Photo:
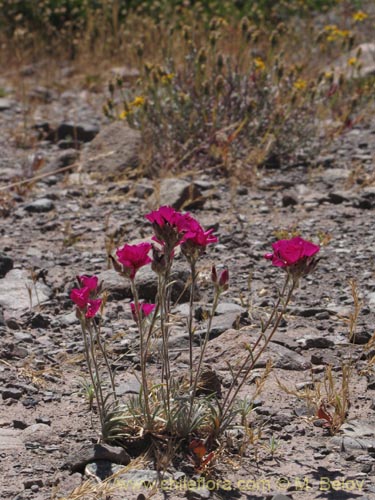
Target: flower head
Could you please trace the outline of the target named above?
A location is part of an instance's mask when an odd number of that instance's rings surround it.
[[[314,255],[319,252],[320,247],[299,237],[295,237],[288,240],[280,240],[272,244],[274,252],[266,254],[264,257],[269,260],[272,260],[272,264],[275,266],[285,268],[289,271],[296,277],[306,275],[314,269],[317,262],[314,259]]]
[[[95,276],[90,276],[82,275],[77,278],[82,287],[86,287],[91,291],[93,291],[97,289],[98,285],[98,278]]]
[[[70,294],[70,297],[72,301],[76,304],[79,309],[84,309],[87,305],[89,298],[90,294],[90,290],[87,286],[83,288],[77,289],[73,289]]]
[[[187,213],[185,218],[187,230],[183,237],[181,245],[181,249],[184,254],[188,260],[196,260],[205,250],[207,245],[212,243],[216,243],[218,240],[216,236],[212,235],[213,229],[206,231],[202,228],[200,224],[192,217]]]
[[[156,306],[155,304],[143,303],[139,303],[138,306],[138,311],[140,311],[141,317],[142,318],[146,317],[152,313]],[[136,314],[136,308],[135,303],[131,302],[133,303],[130,304],[133,317],[134,321],[135,320],[137,319]]]
[[[95,316],[99,310],[102,303],[102,299],[96,298],[98,291],[98,278],[94,276],[92,277],[87,276],[83,275],[78,277],[78,282],[82,285],[81,288],[76,288],[71,291],[70,296],[71,300],[76,304],[79,313],[84,313],[86,318],[91,318]]]
[[[184,235],[189,230],[189,224],[188,219],[191,215],[187,214],[183,214],[175,210],[169,206],[162,206],[157,211],[153,211],[145,215],[145,218],[151,222],[156,236],[153,239],[171,249],[175,247],[181,242]]]
[[[132,280],[134,279],[137,271],[142,267],[150,263],[152,259],[147,255],[153,246],[149,243],[144,242],[136,245],[130,245],[126,244],[121,248],[116,250],[116,254],[118,261],[123,267],[123,272]]]

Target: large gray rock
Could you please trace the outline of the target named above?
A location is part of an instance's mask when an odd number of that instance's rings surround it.
[[[339,59],[333,68],[334,76],[337,81],[341,73],[348,79],[357,78],[370,77],[375,75],[375,43],[363,43],[353,49],[347,54]],[[351,65],[347,62],[356,59],[355,64]],[[330,71],[328,67],[326,71]]]
[[[95,138],[86,148],[82,154],[82,167],[84,171],[100,172],[114,174],[120,173],[129,167],[136,167],[139,163],[139,155],[141,144],[141,133],[132,129],[123,122],[115,122],[103,128]]]
[[[160,188],[157,196],[159,205],[167,205],[171,206],[177,210],[185,209],[202,208],[205,202],[205,198],[197,184],[178,178],[165,178],[160,183]]]
[[[0,306],[11,312],[22,311],[31,307],[35,306],[48,300],[52,294],[52,291],[44,284],[37,282],[34,284],[30,277],[30,273],[25,270],[17,269],[13,269],[7,273],[6,277],[0,280]]]
[[[132,298],[130,280],[123,277],[113,270],[106,270],[99,274],[99,280],[103,282],[104,288],[110,292],[109,299],[116,300],[121,300],[125,298]],[[154,302],[157,294],[157,275],[151,270],[150,266],[141,268],[137,273],[136,278],[136,284],[138,288],[138,292],[141,299]],[[172,269],[172,274],[171,278],[174,282],[172,286],[172,291],[171,296],[173,302],[179,299],[181,303],[189,300],[189,286],[185,286],[189,283],[190,272],[186,266],[175,265]]]
[[[6,253],[0,252],[0,278],[3,278],[13,267],[13,261]]]
[[[17,430],[9,429],[0,427],[0,451],[14,450],[17,448],[23,448],[23,443],[20,437],[20,432]]]

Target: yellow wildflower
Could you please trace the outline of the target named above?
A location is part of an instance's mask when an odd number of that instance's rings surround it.
[[[260,71],[264,71],[266,66],[262,58],[258,57],[254,59],[254,65],[256,69]]]
[[[355,57],[351,57],[348,61],[348,65],[353,66],[357,63],[357,58]]]
[[[307,86],[307,81],[302,79],[298,79],[294,82],[293,86],[295,89],[300,90],[304,90]]]
[[[324,30],[328,32],[337,30],[337,26],[335,25],[326,25],[324,28]]]
[[[122,120],[126,119],[127,115],[128,117],[129,112],[124,110],[125,111],[122,111],[119,115],[119,119]]]
[[[137,107],[141,106],[145,104],[145,98],[142,96],[137,96],[130,105]]]
[[[172,81],[175,76],[175,74],[173,73],[169,73],[164,75],[161,77],[161,83],[164,84],[168,84]]]
[[[360,10],[356,12],[352,15],[353,22],[361,22],[368,18],[368,14]]]

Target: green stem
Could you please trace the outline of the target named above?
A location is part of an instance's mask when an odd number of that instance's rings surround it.
[[[144,399],[146,414],[146,419],[148,425],[151,421],[151,413],[149,403],[149,394],[147,378],[146,366],[147,360],[145,354],[146,350],[145,345],[144,331],[141,317],[141,313],[138,293],[134,280],[131,280],[131,290],[133,295],[135,308],[135,316],[140,337],[140,362],[141,368],[142,388],[142,392]]]
[[[109,362],[106,350],[105,345],[101,340],[101,337],[100,326],[98,327],[95,322],[93,322],[96,335],[97,342],[104,359],[110,379],[111,387],[113,395],[114,401],[117,402],[117,398],[115,386],[114,374]]]
[[[194,259],[191,262],[191,283],[190,294],[189,311],[188,322],[189,344],[189,361],[190,383],[190,388],[193,383],[193,316],[194,294],[195,286],[197,277],[196,268],[196,263]]]
[[[223,403],[222,424],[220,428],[221,431],[225,430],[229,423],[223,423],[226,415],[232,406],[239,392],[247,380],[256,363],[264,352],[278,328],[279,324],[285,313],[297,283],[294,279],[289,290],[287,297],[268,338],[255,356],[253,354],[253,348],[245,359],[237,373],[225,398]],[[246,370],[232,395],[231,394],[244,368]],[[245,367],[251,361],[250,365],[247,368]],[[289,274],[286,280],[289,281]]]
[[[191,393],[189,413],[188,420],[190,421],[192,414],[193,406],[199,380],[202,368],[202,365],[206,348],[208,343],[211,331],[212,325],[212,321],[216,311],[220,295],[220,289],[216,288],[214,300],[210,314],[209,320],[203,344],[201,348],[200,357],[199,356],[198,366],[194,381],[193,387]]]

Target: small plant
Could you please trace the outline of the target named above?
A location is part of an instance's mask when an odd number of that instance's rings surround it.
[[[207,246],[218,242],[211,230],[205,231],[189,213],[179,213],[167,205],[146,215],[154,230],[153,243],[127,244],[117,249],[115,257],[110,257],[117,272],[130,282],[134,301],[131,305],[131,311],[138,328],[141,390],[138,395],[121,402],[117,396],[115,381],[100,332],[100,322],[94,317],[105,306],[99,295],[101,290],[96,277],[80,276],[80,288],[71,291],[71,297],[77,306],[77,313],[81,323],[87,364],[100,421],[102,440],[138,450],[152,447],[157,458],[165,444],[173,442],[175,449],[192,455],[196,470],[203,471],[211,466],[224,437],[229,430],[239,426],[245,430],[242,452],[251,440],[251,426],[248,421],[253,399],[240,400],[240,392],[248,380],[257,361],[266,350],[279,325],[293,294],[303,276],[313,271],[318,261],[315,257],[320,247],[299,237],[273,243],[273,252],[264,256],[285,271],[285,282],[269,318],[263,323],[257,341],[245,345],[243,358],[230,368],[232,380],[224,395],[217,374],[205,366],[205,356],[210,337],[212,320],[222,294],[229,289],[229,271],[225,268],[220,274],[213,265],[211,276],[213,299],[205,334],[199,347],[194,347],[194,330],[193,318],[194,292],[198,276],[197,264]],[[178,245],[189,266],[191,274],[190,303],[187,325],[189,336],[189,364],[185,373],[176,373],[172,368],[169,343],[173,321],[171,314],[171,302],[172,270]],[[136,277],[139,269],[150,264],[155,273],[158,287],[155,304],[140,302]],[[148,361],[153,338],[161,339],[158,357],[161,366],[158,375],[151,374]],[[254,397],[259,394],[271,369],[268,363],[264,375],[258,383]]]

